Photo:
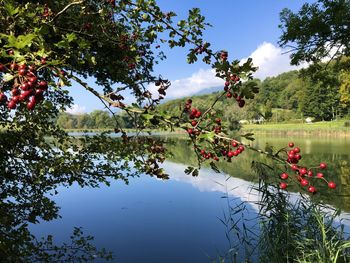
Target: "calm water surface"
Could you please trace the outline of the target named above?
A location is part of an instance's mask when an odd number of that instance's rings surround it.
[[[97,189],[82,189],[77,186],[60,189],[60,194],[54,199],[61,208],[61,219],[32,226],[33,234],[42,235],[52,234],[58,243],[67,240],[74,226],[81,226],[86,234],[94,235],[96,247],[103,247],[113,252],[115,262],[210,262],[210,259],[216,259],[230,248],[225,234],[227,230],[224,224],[220,221],[228,211],[228,199],[223,197],[229,196],[231,204],[257,200],[257,196],[250,191],[252,182],[257,180],[251,171],[250,166],[252,160],[264,160],[259,156],[253,153],[245,152],[236,160],[229,164],[225,163],[220,166],[223,173],[218,174],[207,168],[202,169],[199,177],[192,177],[183,173],[186,166],[195,163],[195,157],[191,152],[190,147],[185,140],[177,139],[170,148],[175,156],[165,163],[165,168],[170,176],[170,180],[162,181],[147,176],[131,179],[129,186],[121,182],[113,182],[110,187],[102,186]],[[338,188],[335,194],[323,197],[327,202],[346,211],[350,211],[350,141],[345,139],[309,138],[295,138],[261,137],[252,144],[263,149],[268,143],[277,147],[284,147],[289,141],[293,141],[302,149],[303,159],[306,165],[317,164],[321,161],[327,162],[330,168],[328,176],[338,184]],[[257,208],[252,202],[246,205],[245,219],[253,218]],[[256,228],[256,222],[252,220],[247,220],[246,225],[251,229]],[[323,190],[321,185],[317,188]]]

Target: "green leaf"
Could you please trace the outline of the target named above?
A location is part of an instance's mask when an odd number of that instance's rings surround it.
[[[22,49],[27,46],[30,46],[35,38],[38,36],[35,34],[29,33],[31,34],[23,35],[19,35],[16,39],[16,37],[12,35],[8,35],[7,38],[8,44],[7,44],[4,46],[10,48],[13,47],[17,49]]]
[[[16,15],[19,11],[19,7],[15,8],[15,6],[14,6],[10,3],[5,3],[4,7],[9,15],[12,16]]]
[[[3,75],[3,80],[6,82],[10,81],[15,78],[14,77],[14,76],[9,73],[7,73]]]
[[[211,142],[213,142],[215,138],[215,132],[214,131],[207,133],[203,133],[198,136],[198,139],[202,139],[207,140]]]

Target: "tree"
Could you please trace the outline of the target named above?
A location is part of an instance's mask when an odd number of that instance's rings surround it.
[[[325,58],[338,57],[342,55],[349,55],[350,51],[350,19],[350,4],[349,0],[319,0],[314,4],[305,3],[299,11],[295,13],[288,9],[284,9],[280,14],[282,34],[279,42],[282,47],[289,47],[291,52],[291,63],[297,65],[304,61],[309,62],[319,62]]]
[[[63,0],[55,1],[20,1],[8,0],[0,2],[0,128],[1,212],[0,223],[1,238],[0,259],[10,262],[16,261],[45,260],[51,256],[50,240],[40,245],[28,231],[27,222],[36,223],[38,219],[49,220],[58,217],[58,207],[45,195],[61,185],[68,186],[75,182],[82,186],[96,187],[101,183],[109,184],[111,179],[121,179],[128,183],[128,177],[144,173],[163,178],[168,177],[158,163],[164,161],[166,152],[161,140],[153,137],[128,136],[116,116],[113,124],[114,130],[122,132],[121,140],[116,140],[104,134],[82,138],[72,138],[57,126],[55,121],[60,113],[72,105],[72,99],[69,95],[69,87],[73,81],[99,98],[111,114],[115,115],[113,107],[126,113],[132,126],[140,131],[147,127],[172,126],[176,119],[156,112],[155,107],[165,96],[170,83],[153,74],[153,66],[165,57],[159,46],[182,47],[190,45],[188,60],[191,64],[200,57],[204,62],[215,66],[219,78],[226,79],[228,72],[234,70],[236,75],[231,81],[233,87],[237,77],[248,78],[254,69],[250,59],[243,65],[239,65],[239,61],[227,62],[227,53],[211,51],[210,44],[201,40],[202,30],[208,25],[198,8],[190,9],[188,18],[180,20],[175,26],[173,22],[176,13],[162,11],[153,0],[139,1],[120,0],[116,1]],[[136,103],[127,106],[120,92],[127,90],[134,95]],[[63,114],[59,122],[68,128],[74,127],[77,123]],[[102,94],[89,86],[85,80],[88,76],[103,88]],[[94,115],[97,125],[106,126],[106,112]],[[158,88],[158,94],[150,94],[145,85],[153,82]],[[245,96],[252,97],[250,88],[241,93],[242,102]]]
[[[341,105],[339,91],[341,84],[340,82],[339,71],[349,69],[349,61],[347,57],[350,51],[349,41],[350,39],[350,0],[339,0],[335,1],[325,0],[319,0],[314,4],[305,3],[299,11],[295,13],[288,9],[284,9],[280,14],[282,34],[279,43],[282,47],[287,47],[291,53],[291,64],[297,65],[303,62],[307,62],[311,63],[308,69],[303,70],[303,75],[315,83],[321,83],[320,86],[316,85],[317,89],[312,91],[306,90],[311,97],[305,97],[306,102],[304,104],[307,108],[303,113],[320,119],[327,120],[334,119],[339,115],[345,115],[347,110],[340,106]],[[313,106],[319,106],[319,108],[306,106],[309,102]],[[313,100],[309,99],[313,96]]]
[[[215,170],[214,160],[230,160],[250,146],[226,135],[219,116],[214,115],[215,104],[225,98],[242,108],[248,99],[253,99],[258,90],[256,82],[251,81],[254,70],[251,58],[242,64],[237,60],[230,61],[227,51],[215,51],[200,37],[207,24],[197,8],[190,10],[188,18],[180,20],[174,25],[175,12],[162,12],[154,0],[96,0],[20,1],[9,0],[0,2],[0,175],[0,259],[10,262],[49,261],[54,256],[65,262],[63,251],[71,248],[54,248],[50,238],[41,244],[28,230],[28,222],[35,223],[40,219],[51,220],[58,217],[58,207],[47,195],[56,193],[57,186],[69,186],[75,183],[84,186],[98,187],[102,183],[109,185],[111,180],[118,179],[128,183],[128,177],[137,176],[142,173],[164,179],[169,177],[160,165],[168,154],[161,138],[140,135],[145,128],[181,128],[186,131],[198,157],[198,168],[189,167],[186,172],[195,176],[199,174],[197,169],[207,160]],[[167,45],[172,48],[190,46],[187,59],[190,64],[200,59],[214,68],[217,76],[223,80],[223,90],[206,110],[204,105],[195,106],[189,98],[183,106],[179,116],[173,116],[157,110],[157,106],[164,97],[171,82],[153,74],[153,66],[164,58],[161,45]],[[55,124],[59,114],[71,106],[73,101],[69,94],[69,88],[73,82],[99,98],[114,117],[113,131],[122,133],[117,140],[104,132],[91,137],[72,137]],[[113,109],[123,112],[135,131],[135,136],[126,134]],[[270,152],[259,151],[285,164],[287,169],[299,160]],[[83,247],[71,247],[81,252],[88,248],[79,260],[83,260],[86,253],[91,257],[96,253],[86,241],[79,239],[77,244]],[[128,106],[120,92],[127,91],[133,95],[136,102]],[[87,84],[86,77],[94,79],[103,89],[101,93]],[[106,112],[94,114],[96,123],[106,123]],[[150,82],[159,88],[154,95],[146,87]],[[63,115],[61,124],[70,119]],[[237,151],[226,151],[233,146]],[[251,134],[241,136],[251,139]]]

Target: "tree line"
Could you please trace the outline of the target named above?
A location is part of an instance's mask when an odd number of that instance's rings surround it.
[[[343,118],[348,118],[350,115],[350,72],[343,69],[345,63],[349,63],[350,59],[345,56],[340,63],[342,63],[341,70],[339,64],[333,63],[328,65],[323,64],[321,68],[316,69],[312,67],[306,69],[289,71],[281,74],[275,77],[269,77],[262,81],[258,79],[253,80],[258,84],[259,90],[255,100],[249,100],[244,108],[239,108],[236,103],[232,103],[231,99],[223,98],[217,105],[216,110],[222,114],[222,119],[231,125],[239,120],[258,120],[262,117],[266,121],[273,120],[278,122],[289,121],[310,117],[317,121],[328,121]],[[180,114],[186,98],[169,101],[161,105],[160,109],[166,111],[170,114]],[[214,99],[217,93],[191,97],[194,102],[200,109],[204,109],[207,102]],[[311,75],[310,71],[315,71]]]
[[[254,79],[253,81],[258,84],[259,90],[255,100],[249,100],[245,108],[239,108],[236,103],[233,103],[234,98],[230,99],[224,98],[219,101],[215,109],[217,113],[222,114],[222,120],[228,125],[230,129],[237,129],[239,120],[252,120],[257,121],[263,119],[265,121],[273,120],[279,122],[298,120],[310,117],[316,120],[330,121],[339,118],[345,118],[350,116],[350,73],[343,69],[339,69],[339,64],[333,63],[324,67],[311,77],[308,72],[317,70],[311,67],[306,69],[289,71],[281,74],[275,77],[268,77],[264,80]],[[115,127],[115,117],[122,128],[133,128],[132,120],[125,114],[117,114],[114,117],[106,111],[100,110],[96,110],[92,112],[77,115],[66,113],[61,113],[57,120],[57,124],[64,129],[102,129]],[[186,98],[181,98],[168,101],[159,106],[159,110],[174,116],[179,116],[185,104]],[[194,96],[191,97],[194,103],[199,109],[204,110],[208,101],[215,100],[216,93]],[[350,58],[344,57],[341,63],[349,63]]]

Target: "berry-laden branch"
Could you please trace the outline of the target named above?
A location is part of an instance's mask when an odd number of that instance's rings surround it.
[[[204,125],[199,125],[203,118],[203,115],[196,108],[192,108],[192,100],[190,99],[186,101],[185,110],[189,116],[189,124],[183,127],[187,132],[194,146],[195,151],[197,155],[199,164],[207,160],[212,160],[216,161],[223,160],[230,162],[239,155],[246,149],[248,149],[264,155],[279,163],[284,165],[285,171],[279,177],[283,180],[280,184],[280,189],[286,189],[288,186],[287,180],[293,175],[292,180],[298,181],[302,187],[307,187],[307,191],[311,193],[316,193],[317,190],[313,184],[316,180],[322,180],[327,183],[330,189],[336,189],[336,184],[332,181],[328,181],[321,170],[327,169],[326,163],[322,162],[317,166],[313,167],[308,167],[297,165],[302,158],[299,147],[294,147],[294,143],[290,142],[288,145],[289,149],[285,148],[274,154],[272,151],[265,151],[255,148],[236,139],[226,136],[222,131],[220,118],[209,119]],[[217,102],[222,97],[222,93],[214,101],[214,102],[205,112],[206,115],[212,110]],[[204,142],[209,145],[210,150],[206,150],[205,147],[200,147],[200,143],[204,141]],[[211,127],[211,131],[207,129]],[[288,172],[289,169],[292,173]],[[250,133],[248,137],[252,135]]]

